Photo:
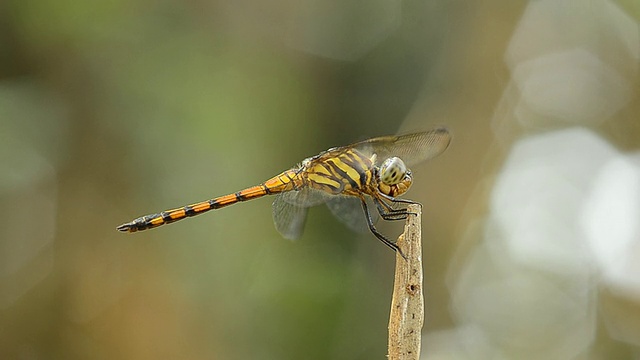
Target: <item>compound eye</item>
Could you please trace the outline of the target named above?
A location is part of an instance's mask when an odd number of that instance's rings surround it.
[[[406,166],[400,158],[396,157],[392,157],[387,159],[386,159],[380,167],[380,181],[387,185],[395,185],[399,183],[404,179],[405,175],[408,171]]]

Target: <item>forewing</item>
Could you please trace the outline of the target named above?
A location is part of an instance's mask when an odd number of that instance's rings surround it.
[[[306,219],[308,207],[304,206],[299,206],[286,201],[286,195],[290,193],[287,192],[277,195],[272,205],[272,214],[275,227],[280,234],[285,238],[291,240],[295,240],[301,237]]]
[[[386,136],[369,139],[361,142],[356,143],[350,146],[370,156],[376,153],[376,160],[378,164],[390,157],[396,156],[403,160],[409,166],[410,166],[437,156],[445,150],[449,145],[452,137],[448,129],[444,127],[439,127],[426,131],[394,136]]]
[[[359,198],[351,196],[336,196],[327,202],[327,206],[333,215],[350,229],[354,231],[363,233],[368,231],[368,226],[365,213]],[[370,197],[365,198],[374,224],[378,221],[379,216],[374,203]]]

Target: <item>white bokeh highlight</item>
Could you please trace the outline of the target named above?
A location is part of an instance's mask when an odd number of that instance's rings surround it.
[[[582,225],[586,233],[586,239],[592,250],[592,254],[601,271],[604,283],[613,291],[623,296],[632,298],[636,301],[640,301],[640,156],[633,157],[621,156],[608,162],[594,178],[594,183],[581,214]]]
[[[590,264],[589,252],[580,223],[580,214],[594,176],[605,163],[614,157],[617,153],[610,145],[592,133],[582,128],[576,128],[545,134],[523,139],[514,146],[497,180],[491,199],[491,212],[490,219],[496,223],[505,238],[510,257],[527,266],[543,267],[548,271],[558,272],[575,271],[581,272],[584,267]]]
[[[542,0],[529,3],[510,41],[505,58],[512,75],[511,83],[504,95],[503,103],[514,107],[507,110],[510,119],[514,117],[523,128],[551,128],[560,125],[598,125],[608,120],[626,106],[633,98],[636,90],[630,77],[638,73],[640,62],[640,28],[637,22],[614,3],[606,0],[597,0],[586,3],[571,1]],[[502,128],[509,125],[504,118],[499,117],[493,120],[496,132],[501,133]]]
[[[467,231],[465,244],[476,243],[464,259],[453,264],[448,282],[452,291],[452,311],[460,328],[473,329],[474,337],[483,340],[464,344],[464,354],[486,354],[475,358],[564,359],[578,357],[588,352],[595,338],[597,323],[597,309],[600,274],[614,273],[619,266],[606,259],[620,260],[620,256],[606,256],[640,243],[632,234],[638,221],[631,218],[637,213],[637,171],[626,162],[620,162],[623,155],[603,139],[585,128],[578,127],[543,133],[524,138],[514,144],[496,180],[490,198],[488,215]],[[615,223],[621,225],[619,233],[625,239],[609,243],[605,226],[611,216],[629,211]],[[614,206],[609,217],[599,217],[602,204]],[[618,193],[613,199],[606,193],[600,194],[603,186],[608,189],[616,185]],[[597,261],[599,248],[607,247],[602,260]],[[618,203],[626,196],[628,202]]]
[[[631,84],[616,71],[605,63],[592,53],[581,49],[576,49],[567,51],[553,53],[524,62],[516,66],[513,72],[513,80],[521,93],[523,104],[543,116],[570,123],[577,123],[596,124],[606,120],[630,101],[632,92]],[[530,118],[525,116],[517,117],[524,125],[528,124]]]
[[[640,28],[637,21],[614,2],[606,0],[588,1],[539,0],[529,2],[509,42],[504,59],[512,75],[495,110],[491,125],[496,142],[508,155],[501,168],[486,180],[496,180],[488,195],[487,213],[475,218],[465,230],[461,247],[450,269],[448,281],[452,296],[452,311],[457,328],[428,335],[426,341],[456,359],[563,359],[587,357],[591,354],[600,319],[612,339],[640,346],[640,330],[636,319],[640,293],[640,156],[623,153],[593,129],[618,129],[617,118],[629,116],[629,104],[638,96],[637,77],[640,64]],[[470,336],[475,341],[464,341],[463,336]]]

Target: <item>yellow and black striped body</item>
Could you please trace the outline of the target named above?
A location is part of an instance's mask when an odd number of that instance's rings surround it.
[[[240,202],[295,189],[301,185],[301,180],[299,176],[299,169],[294,168],[283,172],[279,174],[259,185],[248,188],[241,191],[194,204],[184,206],[179,208],[167,210],[160,213],[143,216],[132,221],[118,226],[117,230],[124,232],[135,232],[153,228],[189,217],[201,214],[210,210],[222,208]]]
[[[364,193],[374,197],[378,197],[378,192],[392,197],[396,197],[405,193],[411,185],[412,181],[410,176],[406,177],[397,184],[389,185],[380,181],[377,168],[374,163],[375,157],[369,157],[354,148],[343,147],[329,150],[309,160],[301,173],[304,179],[304,185],[335,195],[344,195],[361,197]]]
[[[301,173],[304,179],[304,184],[309,187],[335,195],[355,195],[358,193],[367,193],[371,185],[375,185],[374,172],[374,165],[372,159],[354,149],[344,148],[339,148],[335,149],[331,149],[307,161],[303,162],[304,169]]]

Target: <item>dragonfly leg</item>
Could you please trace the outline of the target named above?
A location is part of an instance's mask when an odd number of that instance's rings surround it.
[[[381,192],[378,192],[378,196],[379,195],[388,200],[394,203],[398,203],[415,204],[422,206],[423,205],[416,201],[400,198],[396,198],[388,195]]]
[[[416,204],[422,207],[422,204],[418,202],[406,199],[396,198],[390,196],[381,192],[376,193],[381,196],[385,199],[395,204],[403,203],[408,204]],[[377,199],[388,208],[390,213],[401,213],[405,215],[418,215],[412,212],[408,212],[407,209],[395,209],[390,205],[386,202],[381,199]],[[386,220],[383,214],[381,212],[381,216]],[[394,220],[393,218],[388,220]]]
[[[384,201],[380,199],[374,197],[373,199],[376,206],[379,214],[385,220],[402,220],[406,219],[409,213],[405,208],[399,209],[395,209],[390,205]]]
[[[373,198],[376,205],[379,213],[383,219],[388,220],[402,220],[406,219],[408,215],[416,215],[415,213],[407,211],[407,208],[400,208],[398,209],[393,206],[402,203],[422,205],[414,201],[402,199],[392,197],[383,193],[377,193],[382,197],[374,196]],[[389,204],[390,201],[393,204]]]
[[[393,250],[397,252],[406,260],[406,257],[396,243],[392,241],[378,231],[375,227],[370,213],[368,207],[364,198],[361,199],[362,206],[366,216],[368,226],[371,232],[380,240],[386,245]]]

